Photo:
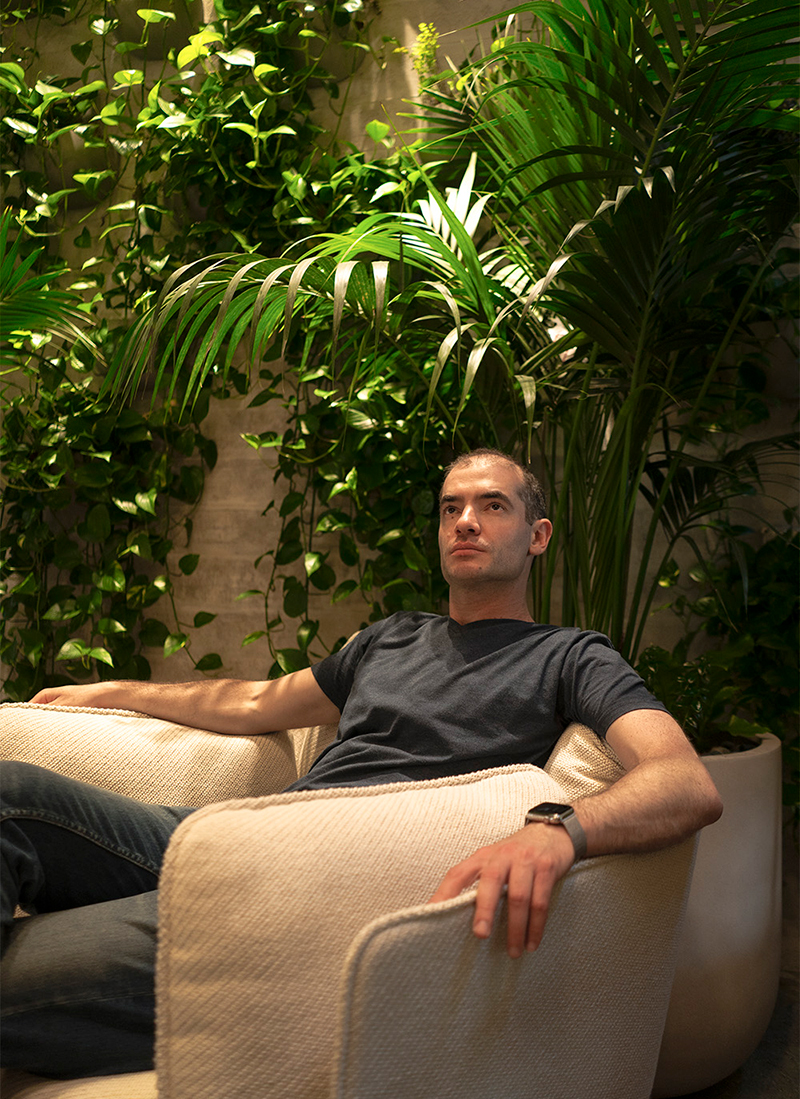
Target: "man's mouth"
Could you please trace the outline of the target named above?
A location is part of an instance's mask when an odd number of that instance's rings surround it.
[[[468,552],[485,552],[483,548],[473,543],[456,543],[452,548],[451,553]]]

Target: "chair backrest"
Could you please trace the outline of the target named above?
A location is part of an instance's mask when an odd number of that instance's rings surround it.
[[[574,723],[567,727],[555,746],[544,768],[547,774],[562,786],[571,800],[598,794],[607,789],[623,775],[625,771],[617,756],[605,741],[586,726]]]
[[[31,762],[71,777],[141,800],[158,804],[199,806],[231,799],[258,796],[281,791],[307,769],[314,757],[335,735],[335,725],[253,736],[222,735],[128,711],[71,708],[18,703],[0,705],[0,758]]]

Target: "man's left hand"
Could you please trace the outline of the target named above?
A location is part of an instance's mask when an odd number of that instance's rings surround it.
[[[525,950],[532,951],[538,947],[542,938],[553,888],[573,865],[575,853],[571,839],[564,828],[542,823],[533,823],[500,842],[480,849],[447,873],[429,903],[439,902],[456,897],[463,889],[477,881],[478,887],[472,931],[480,938],[488,938],[504,886],[507,886],[508,924],[507,950],[510,957],[519,958]]]

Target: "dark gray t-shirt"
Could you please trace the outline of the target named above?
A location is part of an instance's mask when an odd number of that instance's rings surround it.
[[[588,725],[603,737],[615,719],[634,709],[666,709],[647,690],[641,680],[602,634],[506,619],[492,619],[461,625],[448,617],[422,613],[399,613],[366,628],[338,653],[324,659],[312,669],[316,682],[342,713],[337,740],[320,754],[308,774],[290,786],[289,790],[428,779],[517,763],[544,764],[565,726],[574,720]]]

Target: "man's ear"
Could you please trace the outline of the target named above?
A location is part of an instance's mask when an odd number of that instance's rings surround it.
[[[553,527],[549,519],[543,518],[534,522],[531,533],[529,552],[530,556],[537,556],[544,553],[552,536]]]

